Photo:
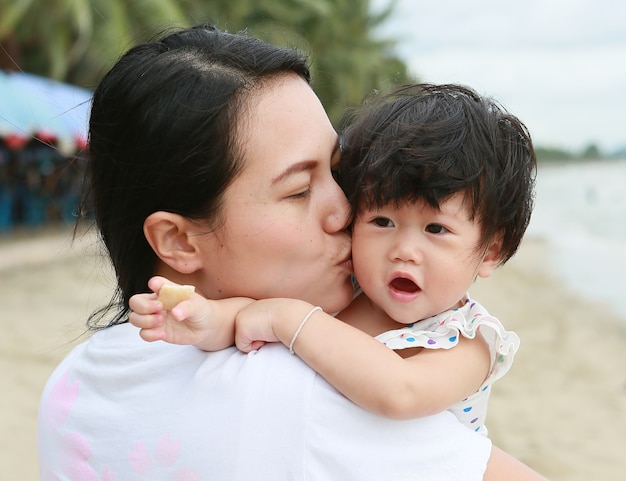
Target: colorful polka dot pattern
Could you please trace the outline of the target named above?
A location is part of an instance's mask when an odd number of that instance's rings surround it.
[[[505,330],[501,323],[487,312],[481,305],[468,297],[463,307],[451,310],[429,318],[416,322],[401,329],[385,332],[375,338],[391,349],[397,350],[412,347],[422,347],[430,349],[450,349],[458,344],[459,335],[471,339],[475,338],[479,329],[489,346],[493,361],[490,374],[481,388],[471,396],[452,406],[449,410],[455,414],[461,422],[474,431],[487,435],[485,423],[491,384],[505,374],[510,368],[515,354],[519,346],[519,338],[514,332]]]

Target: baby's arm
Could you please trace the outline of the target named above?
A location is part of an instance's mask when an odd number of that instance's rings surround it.
[[[314,311],[298,334],[294,335],[313,306],[306,302],[290,299],[269,299],[256,302],[239,311],[236,322],[236,345],[243,351],[251,350],[253,341],[281,342],[287,346],[291,345],[298,356],[353,402],[374,413],[396,419],[407,419],[430,415],[441,411],[476,392],[489,373],[490,357],[488,347],[480,335],[473,340],[463,338],[452,349],[420,350],[406,359],[365,333],[321,311]]]
[[[162,340],[173,344],[192,345],[207,351],[216,351],[234,345],[234,322],[236,314],[244,307],[254,300],[246,298],[234,298],[219,300],[209,300],[196,293],[175,305],[168,311],[158,297],[163,285],[173,283],[162,277],[152,277],[147,285],[154,292],[150,294],[138,294],[131,297],[129,304],[132,311],[129,315],[130,323],[141,329],[140,334],[145,341],[153,341]]]

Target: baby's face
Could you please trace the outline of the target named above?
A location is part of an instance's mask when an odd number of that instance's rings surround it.
[[[355,274],[362,289],[371,300],[397,322],[408,324],[457,306],[478,274],[483,277],[489,276],[498,263],[497,246],[491,246],[486,251],[478,250],[481,238],[480,223],[470,217],[462,192],[458,193],[441,204],[439,210],[423,202],[410,203],[397,207],[393,203],[383,207],[362,210],[355,221],[353,228],[353,258]]]

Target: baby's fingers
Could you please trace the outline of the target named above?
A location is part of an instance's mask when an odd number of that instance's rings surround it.
[[[154,292],[158,294],[162,286],[167,283],[172,284],[169,280],[163,277],[159,276],[154,276],[148,280],[148,287]]]
[[[129,322],[133,325],[139,328],[144,329],[148,329],[161,328],[164,326],[165,318],[165,314],[162,312],[144,314],[133,311],[129,312]]]
[[[237,340],[236,345],[237,349],[245,353],[248,353],[252,351],[257,350],[265,344],[265,342],[263,341],[254,341],[248,342],[250,341]]]
[[[155,313],[163,311],[163,306],[161,302],[157,300],[157,295],[153,293],[142,293],[133,295],[129,300],[129,305],[130,309],[136,312],[143,314]]]
[[[266,344],[266,341],[252,339],[244,335],[241,331],[237,331],[235,335],[235,345],[241,352],[247,353],[259,349]]]
[[[164,340],[166,336],[165,327],[165,313],[163,312],[148,314],[142,314],[132,311],[129,314],[129,322],[140,329],[140,337],[144,340],[150,342],[161,340]]]
[[[155,329],[141,329],[139,333],[142,339],[148,342],[152,342],[156,341],[165,340],[166,335],[165,331],[161,328],[157,328]]]

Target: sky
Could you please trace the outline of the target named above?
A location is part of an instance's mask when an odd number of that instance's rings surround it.
[[[480,93],[493,97],[527,125],[536,144],[543,147],[560,148],[577,152],[594,143],[606,154],[626,147],[626,2],[619,0],[472,0],[398,0],[394,12],[381,29],[381,35],[398,39],[397,53],[422,81],[440,83],[454,82],[469,85]],[[371,0],[374,8],[388,4],[390,0]]]

